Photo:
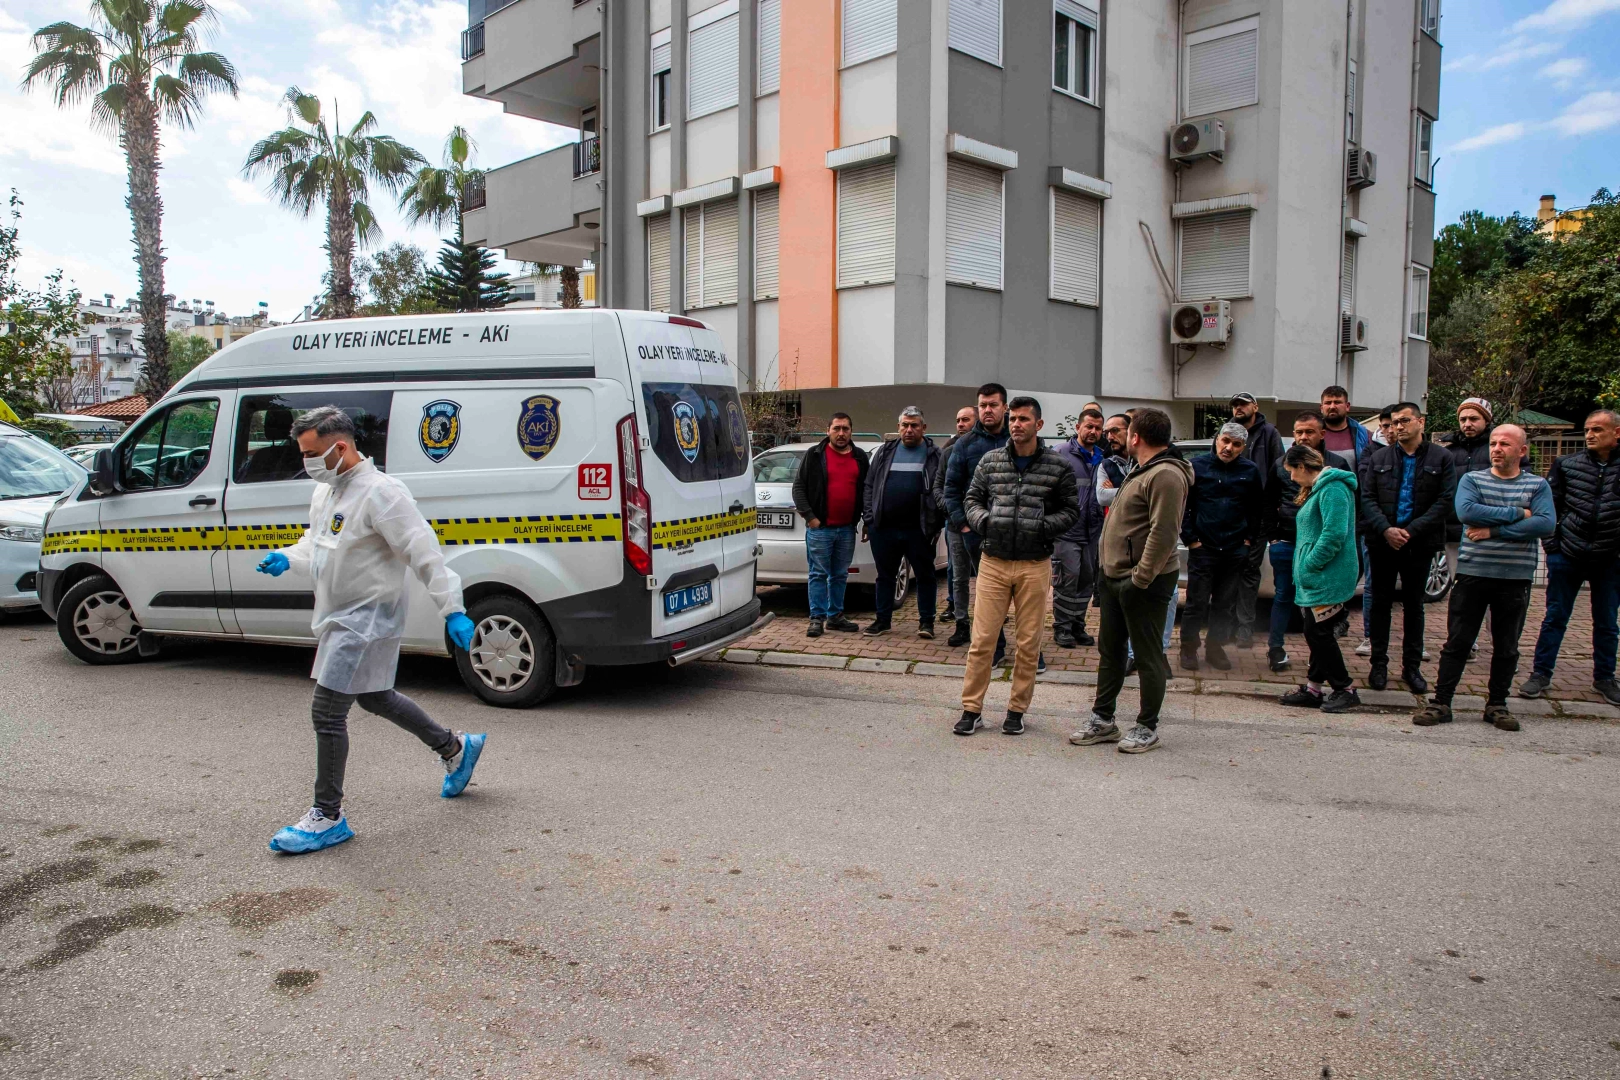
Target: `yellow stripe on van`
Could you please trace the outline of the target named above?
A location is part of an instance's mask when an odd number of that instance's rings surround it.
[[[741,511],[720,513],[666,522],[655,522],[653,530],[653,547],[659,549],[696,543],[754,530],[757,526],[757,509],[750,507]]]
[[[619,514],[590,514],[434,519],[430,523],[443,546],[501,544],[566,543],[621,540],[622,534]]]

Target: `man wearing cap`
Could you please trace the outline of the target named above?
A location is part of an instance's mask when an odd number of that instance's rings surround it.
[[[1233,640],[1233,621],[1239,616],[1238,599],[1242,571],[1254,549],[1261,549],[1265,481],[1256,464],[1245,456],[1249,432],[1240,422],[1226,423],[1216,440],[1214,451],[1192,459],[1193,478],[1183,519],[1182,540],[1189,552],[1188,597],[1182,625],[1180,662],[1183,670],[1198,671],[1197,651],[1202,628],[1210,628],[1204,655],[1213,669],[1228,670],[1232,665],[1223,648]]]
[[[1282,458],[1285,449],[1279,431],[1259,412],[1256,398],[1250,393],[1238,393],[1230,399],[1232,422],[1245,428],[1247,439],[1242,456],[1256,465],[1262,481]],[[1266,545],[1254,543],[1245,550],[1243,563],[1240,569],[1241,578],[1236,597],[1235,615],[1237,627],[1235,640],[1239,648],[1247,649],[1253,645],[1252,633]]]

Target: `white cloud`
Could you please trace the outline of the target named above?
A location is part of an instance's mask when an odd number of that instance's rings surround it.
[[[1586,58],[1569,57],[1554,61],[1540,69],[1538,77],[1551,80],[1561,89],[1566,89],[1572,85],[1589,71],[1591,65]]]
[[[1603,15],[1620,11],[1620,0],[1555,0],[1541,11],[1518,20],[1512,28],[1516,31],[1544,31],[1571,30],[1581,27]]]
[[[1520,121],[1495,126],[1452,145],[1450,149],[1454,152],[1463,152],[1475,150],[1519,140],[1528,130],[1528,126]]]
[[[0,140],[0,158],[24,158],[53,165],[88,169],[114,175],[124,175],[124,159],[113,137],[88,125],[89,108],[84,104],[65,110],[55,105],[49,84],[38,84],[26,94],[10,78],[0,79],[0,114],[5,115],[5,135]],[[22,72],[35,54],[27,26],[0,10],[0,72]]]
[[[1489,54],[1468,54],[1445,63],[1442,70],[1450,72],[1487,71],[1494,70],[1521,62],[1550,55],[1558,51],[1559,43],[1543,40],[1536,40],[1527,36],[1519,35],[1511,39]]]
[[[1600,91],[1588,94],[1569,106],[1551,122],[1553,127],[1566,136],[1583,135],[1620,125],[1620,92]]]

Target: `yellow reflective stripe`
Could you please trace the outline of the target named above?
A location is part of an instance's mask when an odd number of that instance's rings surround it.
[[[302,537],[309,526],[299,523],[250,525],[232,525],[227,528],[228,538],[225,546],[232,550],[275,550],[295,545]]]
[[[94,553],[102,550],[100,530],[76,530],[45,534],[41,548],[42,556],[71,553]]]
[[[753,530],[757,527],[757,510],[750,506],[741,511],[720,513],[673,521],[655,523],[653,529],[653,545],[655,549],[702,542]]]
[[[435,519],[429,521],[443,546],[504,544],[565,543],[621,540],[622,535],[619,514],[578,514],[572,515],[529,516]]]

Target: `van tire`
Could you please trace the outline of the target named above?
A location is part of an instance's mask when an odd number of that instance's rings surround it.
[[[58,603],[56,620],[59,637],[71,653],[88,664],[104,665],[129,663],[141,659],[138,644],[141,630],[123,592],[111,578],[102,574],[91,574],[73,585]]]
[[[541,704],[555,693],[555,639],[543,616],[524,600],[508,595],[495,595],[476,601],[466,613],[476,626],[471,650],[452,649],[463,682],[483,701],[501,708],[527,708]]]

